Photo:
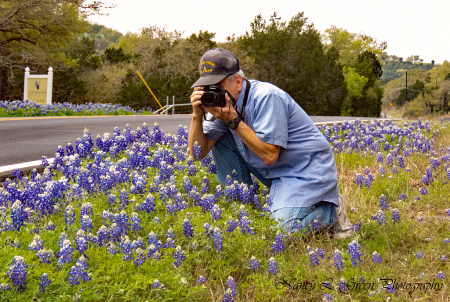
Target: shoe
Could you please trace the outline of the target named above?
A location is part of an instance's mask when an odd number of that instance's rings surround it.
[[[338,224],[337,224],[335,233],[333,234],[333,238],[336,239],[343,239],[349,237],[353,235],[353,231],[351,229],[352,225],[347,215],[347,205],[345,197],[341,194],[339,194],[339,207],[335,207],[336,212],[338,217]]]

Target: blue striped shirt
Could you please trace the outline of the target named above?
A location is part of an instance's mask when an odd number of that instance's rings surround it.
[[[338,205],[339,195],[336,164],[330,145],[303,109],[285,92],[274,85],[269,83],[252,80],[246,108],[244,122],[253,129],[260,140],[266,143],[276,145],[281,147],[278,159],[272,166],[268,166],[245,145],[237,133],[229,129],[225,123],[217,119],[213,121],[203,121],[203,128],[206,138],[213,140],[218,140],[225,134],[231,132],[243,158],[252,166],[265,177],[272,180],[270,194],[273,204],[271,210],[289,207],[309,207],[321,201],[328,201]],[[245,80],[235,108],[241,112],[246,86]]]

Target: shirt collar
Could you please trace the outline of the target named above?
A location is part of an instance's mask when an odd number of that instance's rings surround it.
[[[240,92],[238,100],[237,99],[235,108],[241,115],[242,113],[242,107],[245,95],[245,93],[247,82],[244,78],[243,80],[243,84],[241,92]]]

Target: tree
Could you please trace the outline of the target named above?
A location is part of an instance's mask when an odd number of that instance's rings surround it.
[[[259,14],[251,24],[251,32],[237,39],[240,49],[245,50],[248,56],[253,60],[256,67],[255,74],[256,78],[262,81],[270,82],[284,90],[309,114],[320,115],[339,115],[342,101],[347,92],[341,66],[337,62],[339,55],[338,51],[332,48],[326,53],[319,33],[312,25],[306,24],[307,19],[302,12],[291,18],[290,23],[282,22],[275,12],[268,24]]]
[[[65,62],[70,64],[70,60],[61,56],[60,50],[67,46],[75,38],[74,34],[82,33],[84,29],[82,19],[88,15],[101,14],[103,9],[113,7],[103,0],[94,0],[90,1],[80,0],[3,0],[0,4],[0,54],[0,99],[8,98],[7,87],[14,84],[14,69],[19,68],[23,70],[27,64],[32,71],[45,70],[51,65],[55,66],[60,62]]]
[[[359,34],[351,33],[345,29],[333,26],[326,30],[325,33],[322,37],[328,48],[333,47],[338,50],[340,55],[339,64],[350,65],[355,63],[359,55],[365,51],[370,51],[376,54],[379,58],[387,56],[386,50],[387,48],[387,43],[385,42],[378,43],[377,39],[364,34]]]
[[[357,99],[363,97],[363,90],[366,85],[369,79],[363,76],[362,76],[357,73],[355,68],[347,67],[343,67],[343,72],[345,79],[346,85],[348,92],[347,96],[344,99],[344,101],[341,107],[341,116],[351,116],[353,110],[352,105],[352,100]]]

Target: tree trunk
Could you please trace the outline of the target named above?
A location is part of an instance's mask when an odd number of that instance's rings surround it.
[[[7,68],[3,67],[0,67],[0,101],[2,100],[6,100],[7,98],[8,79],[7,77],[8,73],[8,72]]]

